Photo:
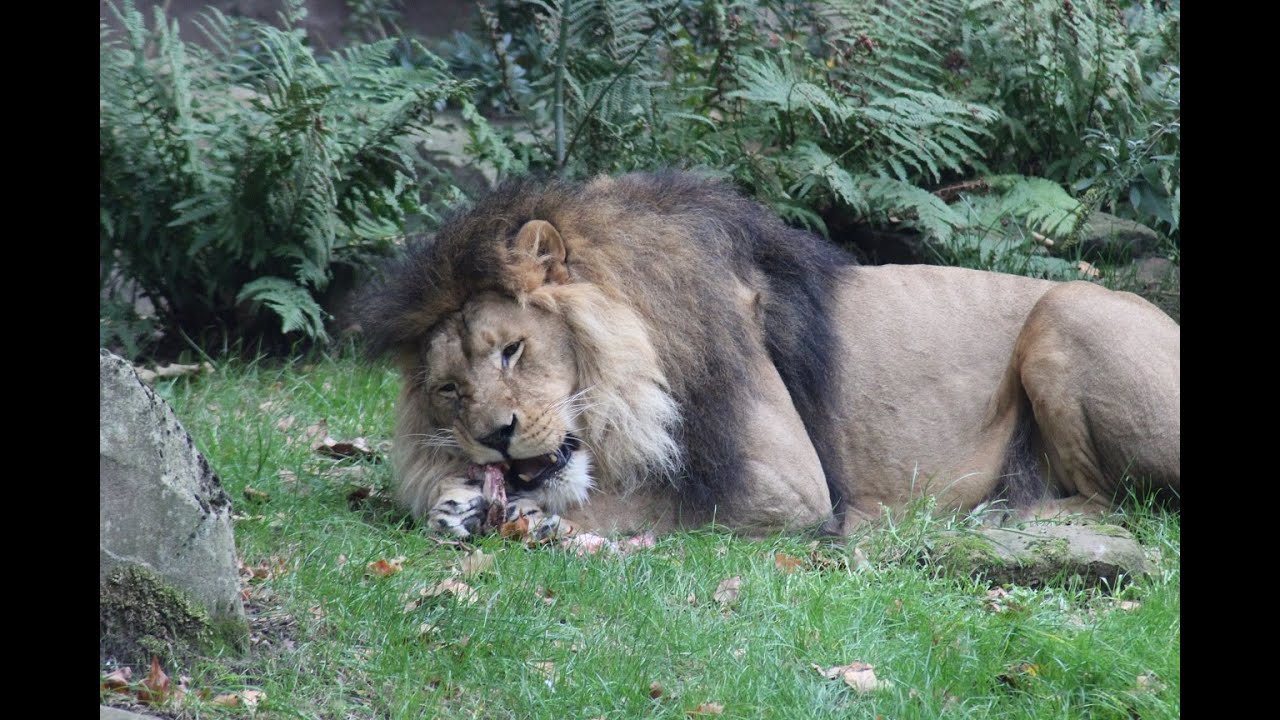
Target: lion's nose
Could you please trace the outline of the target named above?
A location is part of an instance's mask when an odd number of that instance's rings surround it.
[[[479,439],[480,443],[499,451],[506,457],[511,439],[513,437],[517,421],[517,417],[513,414],[510,423]]]

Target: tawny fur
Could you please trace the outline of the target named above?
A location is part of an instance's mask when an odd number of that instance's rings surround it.
[[[965,510],[994,499],[1018,499],[1028,512],[1106,509],[1136,486],[1180,492],[1179,328],[1145,300],[1082,283],[1061,284],[1006,275],[925,266],[862,268],[817,238],[790,228],[724,186],[679,173],[600,178],[586,185],[528,180],[509,185],[415,246],[364,303],[363,325],[373,352],[396,351],[405,381],[397,414],[396,455],[397,497],[413,514],[426,515],[448,498],[465,498],[467,464],[491,461],[476,439],[509,416],[526,419],[531,446],[575,434],[589,455],[594,489],[581,506],[555,508],[598,530],[719,523],[755,530],[817,526],[844,533],[883,511],[930,493],[945,507]],[[516,368],[501,367],[497,350],[521,337],[531,339]],[[464,388],[453,405],[431,394],[446,378]]]

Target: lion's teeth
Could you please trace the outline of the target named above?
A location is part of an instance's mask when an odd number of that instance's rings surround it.
[[[552,463],[558,462],[558,456],[554,453],[547,455],[547,460]]]
[[[528,482],[531,480],[531,476],[526,473],[519,473],[518,476],[520,480],[524,482]]]

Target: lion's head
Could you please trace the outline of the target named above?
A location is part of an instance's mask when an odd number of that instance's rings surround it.
[[[462,458],[477,465],[498,464],[504,467],[507,483],[515,489],[544,489],[549,501],[558,506],[583,502],[592,484],[589,451],[582,443],[583,426],[580,420],[589,392],[579,388],[574,339],[564,319],[553,312],[487,291],[466,302],[460,311],[439,322],[428,334],[419,350],[403,360],[409,398],[406,404],[413,416],[402,419],[413,431],[400,439],[411,448],[424,444],[454,451]],[[426,433],[416,432],[423,423],[429,428]]]
[[[435,502],[435,490],[444,476],[465,474],[470,465],[501,464],[512,489],[538,489],[552,512],[583,501],[599,477],[625,491],[655,472],[669,472],[679,464],[679,448],[673,436],[680,416],[644,321],[628,306],[593,283],[573,282],[567,260],[569,245],[553,224],[544,220],[525,221],[494,267],[496,283],[478,283],[471,292],[452,294],[448,282],[430,289],[384,323],[372,320],[376,332],[396,327],[394,345],[403,379],[397,433],[399,497],[418,513]],[[405,291],[396,281],[421,285],[422,278],[405,275],[402,268],[389,287]],[[457,300],[456,306],[440,302],[443,297]]]

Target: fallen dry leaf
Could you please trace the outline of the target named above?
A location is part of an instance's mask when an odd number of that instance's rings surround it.
[[[491,569],[494,563],[494,556],[485,554],[482,550],[477,549],[462,558],[459,562],[459,571],[463,577],[467,577],[479,574]]]
[[[323,456],[338,459],[356,458],[369,459],[375,459],[377,456],[364,437],[358,437],[350,441],[338,441],[327,435],[313,447],[314,452]]]
[[[328,437],[328,432],[327,419],[321,419],[321,420],[307,427],[303,432],[303,439],[309,442]]]
[[[534,669],[549,679],[554,679],[556,672],[556,663],[549,661],[533,662]]]
[[[296,416],[290,415],[278,421],[275,426],[280,432],[287,432],[296,423]]]
[[[513,521],[502,524],[499,528],[499,533],[502,538],[512,540],[524,540],[529,534],[529,519],[523,516]]]
[[[319,474],[330,479],[358,484],[368,484],[370,472],[368,465],[346,465],[328,464],[328,466],[320,469]]]
[[[340,568],[344,567],[348,560],[347,556],[344,554],[340,554],[336,560],[336,567]]]
[[[1099,277],[1101,273],[1096,267],[1085,261],[1078,261],[1077,266],[1080,273],[1088,277],[1095,278]]]
[[[650,684],[649,691],[649,697],[656,700],[663,696],[663,687],[657,682],[655,681]]]
[[[102,689],[118,692],[127,692],[130,680],[132,676],[132,669],[127,666],[116,670],[104,676],[101,682]]]
[[[816,664],[810,665],[827,679],[842,679],[844,683],[860,693],[870,692],[888,687],[889,683],[878,679],[874,672],[874,666],[863,662],[855,662],[847,665],[830,667],[825,669]]]
[[[724,706],[718,703],[710,702],[701,704],[694,708],[686,711],[686,717],[698,717],[710,715],[721,715],[724,711]]]
[[[1015,688],[1021,687],[1026,678],[1039,676],[1039,666],[1035,664],[1027,662],[1023,662],[1009,666],[1006,671],[997,677],[1000,682],[1010,687]]]
[[[453,578],[447,578],[431,588],[423,588],[420,592],[421,597],[434,597],[446,594],[452,594],[460,600],[472,603],[478,599],[476,591],[468,585]]]
[[[1130,601],[1127,600],[1121,601],[1117,605],[1120,610],[1127,611],[1135,610],[1141,607],[1141,603],[1136,601]]]
[[[743,648],[737,648],[732,650],[731,654],[735,659],[740,660],[746,655],[747,651],[745,647]]]
[[[775,554],[774,561],[776,569],[784,574],[790,574],[804,567],[802,561],[798,558],[780,552]]]
[[[687,604],[691,606],[696,606],[698,603],[696,595],[694,592],[690,592],[686,599]]]
[[[1153,692],[1159,692],[1163,690],[1165,686],[1154,673],[1142,673],[1136,677],[1136,687],[1141,690]]]
[[[989,611],[998,613],[1008,610],[1005,600],[1010,593],[999,586],[990,590],[985,594],[986,600],[985,606]]]
[[[258,410],[263,413],[269,413],[277,409],[284,404],[278,400],[269,400],[259,403]]]
[[[179,377],[202,372],[213,372],[213,367],[207,362],[199,364],[171,364],[155,368],[154,370],[139,366],[134,367],[141,381],[149,385],[159,378]]]
[[[539,598],[545,605],[552,605],[556,602],[555,593],[552,591],[541,586],[535,587],[535,596]]]
[[[852,554],[852,568],[855,570],[872,569],[872,565],[869,560],[864,550],[860,547],[855,547]]]
[[[387,577],[401,571],[403,562],[406,558],[402,556],[390,560],[380,559],[367,564],[367,569],[369,573],[382,577]]]
[[[730,605],[736,602],[739,596],[741,584],[742,580],[740,576],[735,576],[721,582],[714,593],[713,598],[716,602],[722,605]]]
[[[293,484],[297,482],[297,475],[292,471],[284,469],[280,469],[277,474],[278,477],[283,484]]]
[[[255,690],[245,690],[238,693],[229,693],[221,694],[213,698],[211,702],[216,705],[227,707],[239,707],[254,708],[267,697],[264,692]]]
[[[263,491],[254,488],[250,486],[246,486],[244,489],[245,498],[250,501],[266,502],[270,500],[270,495]]]
[[[151,705],[163,704],[169,697],[171,693],[171,684],[169,678],[162,670],[157,657],[153,657],[150,669],[137,691],[136,696],[141,703]]]
[[[421,638],[434,633],[437,631],[437,627],[431,623],[424,622],[419,625],[418,633]]]

